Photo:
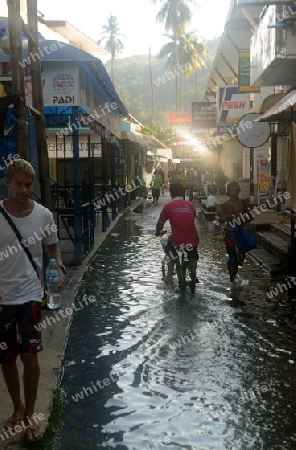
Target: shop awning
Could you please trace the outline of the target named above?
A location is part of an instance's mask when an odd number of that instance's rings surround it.
[[[134,134],[122,130],[121,133],[121,140],[128,140],[137,144],[143,148],[148,148],[148,145],[146,141],[138,136]]]
[[[271,94],[259,102],[248,111],[247,114],[254,114],[252,113],[262,114],[264,113],[273,106],[284,97],[284,93],[282,92],[278,92],[280,93]]]
[[[264,121],[277,122],[285,122],[290,121],[290,115],[288,110],[296,104],[296,90],[293,90],[285,96],[275,104],[258,117],[254,122]]]

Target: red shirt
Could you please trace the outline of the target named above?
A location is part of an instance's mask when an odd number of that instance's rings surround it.
[[[171,201],[164,205],[159,217],[158,221],[163,224],[168,220],[169,220],[172,230],[171,240],[173,246],[178,247],[189,244],[193,246],[197,246],[199,242],[199,238],[195,222],[196,211],[194,205],[181,197],[176,197]]]

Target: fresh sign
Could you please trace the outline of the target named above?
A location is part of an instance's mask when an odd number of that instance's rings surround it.
[[[238,92],[238,85],[233,85],[229,86],[218,86],[218,101],[217,105],[218,119],[218,123],[222,124],[229,123],[236,123],[243,115],[247,113],[250,108],[249,94],[241,93]]]

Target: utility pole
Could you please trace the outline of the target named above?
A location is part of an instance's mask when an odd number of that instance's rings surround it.
[[[51,210],[52,208],[52,197],[50,185],[49,170],[49,163],[45,124],[44,105],[42,88],[41,71],[40,51],[39,47],[38,32],[37,5],[37,0],[27,0],[27,5],[28,27],[24,26],[28,41],[28,50],[30,61],[30,71],[32,86],[32,102],[35,128],[37,151],[39,173],[39,177],[41,197],[41,204]]]
[[[24,85],[24,70],[21,64],[23,59],[22,44],[22,35],[20,9],[20,0],[8,0],[8,31],[9,35],[10,57],[12,80],[12,99],[14,106],[14,110],[16,125],[16,153],[21,157],[27,160],[29,159],[28,119]]]
[[[154,90],[153,81],[152,66],[152,62],[151,47],[149,47],[149,71],[150,77],[151,95],[151,122],[155,121],[154,120]]]

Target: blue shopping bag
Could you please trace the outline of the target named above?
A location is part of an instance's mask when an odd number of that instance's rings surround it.
[[[252,233],[248,230],[242,227],[242,225],[236,225],[234,226],[230,224],[228,224],[227,229],[227,235],[235,245],[238,248],[244,252],[247,252],[255,248],[257,244],[257,240],[254,234]]]

